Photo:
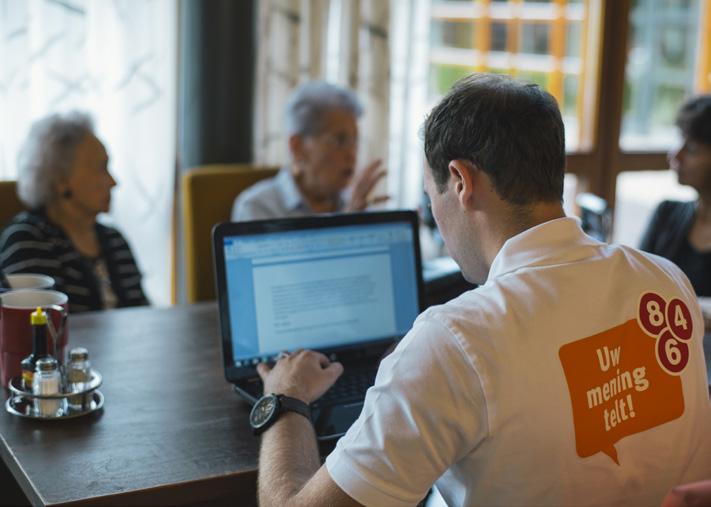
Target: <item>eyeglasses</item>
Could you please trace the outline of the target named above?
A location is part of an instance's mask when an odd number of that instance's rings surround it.
[[[330,146],[337,149],[357,148],[359,141],[357,136],[353,136],[343,133],[325,132],[314,137],[322,140]]]

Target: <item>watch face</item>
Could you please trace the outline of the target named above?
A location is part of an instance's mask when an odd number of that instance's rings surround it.
[[[277,407],[277,399],[276,395],[271,394],[260,399],[254,406],[250,414],[250,423],[253,428],[259,428],[269,421]]]

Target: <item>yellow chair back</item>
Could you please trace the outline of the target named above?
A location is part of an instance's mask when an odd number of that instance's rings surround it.
[[[4,181],[0,181],[0,230],[18,213],[26,209],[25,207],[19,199],[16,190],[17,186],[15,181],[7,180]]]
[[[208,165],[193,168],[185,172],[182,178],[182,190],[185,262],[186,268],[186,298],[188,303],[215,299],[215,279],[212,255],[211,229],[217,223],[229,221],[233,202],[237,195],[258,181],[273,176],[278,172],[278,168],[255,166],[247,164],[228,164],[226,165]]]

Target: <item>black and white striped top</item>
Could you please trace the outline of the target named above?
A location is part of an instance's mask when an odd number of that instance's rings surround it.
[[[78,252],[64,231],[49,220],[44,211],[21,212],[11,220],[0,235],[0,267],[6,274],[19,273],[38,273],[50,276],[55,280],[55,289],[68,295],[70,313],[105,309],[100,286],[93,268],[95,260],[84,256]],[[111,286],[117,297],[119,307],[147,305],[148,301],[141,287],[141,276],[132,253],[124,237],[115,229],[97,223],[95,227],[103,258],[108,269]]]

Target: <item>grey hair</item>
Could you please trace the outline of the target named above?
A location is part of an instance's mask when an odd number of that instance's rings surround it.
[[[94,127],[92,119],[88,114],[77,111],[63,114],[53,114],[36,121],[32,126],[18,156],[18,172],[17,191],[19,199],[32,210],[47,205],[53,197],[57,183],[68,177],[72,167],[77,147],[81,144],[87,135],[94,135]]]
[[[317,135],[323,130],[323,116],[327,111],[335,109],[344,109],[351,112],[357,119],[363,114],[363,107],[355,93],[346,88],[323,81],[309,81],[296,88],[289,99],[286,110],[286,127],[288,135]]]

